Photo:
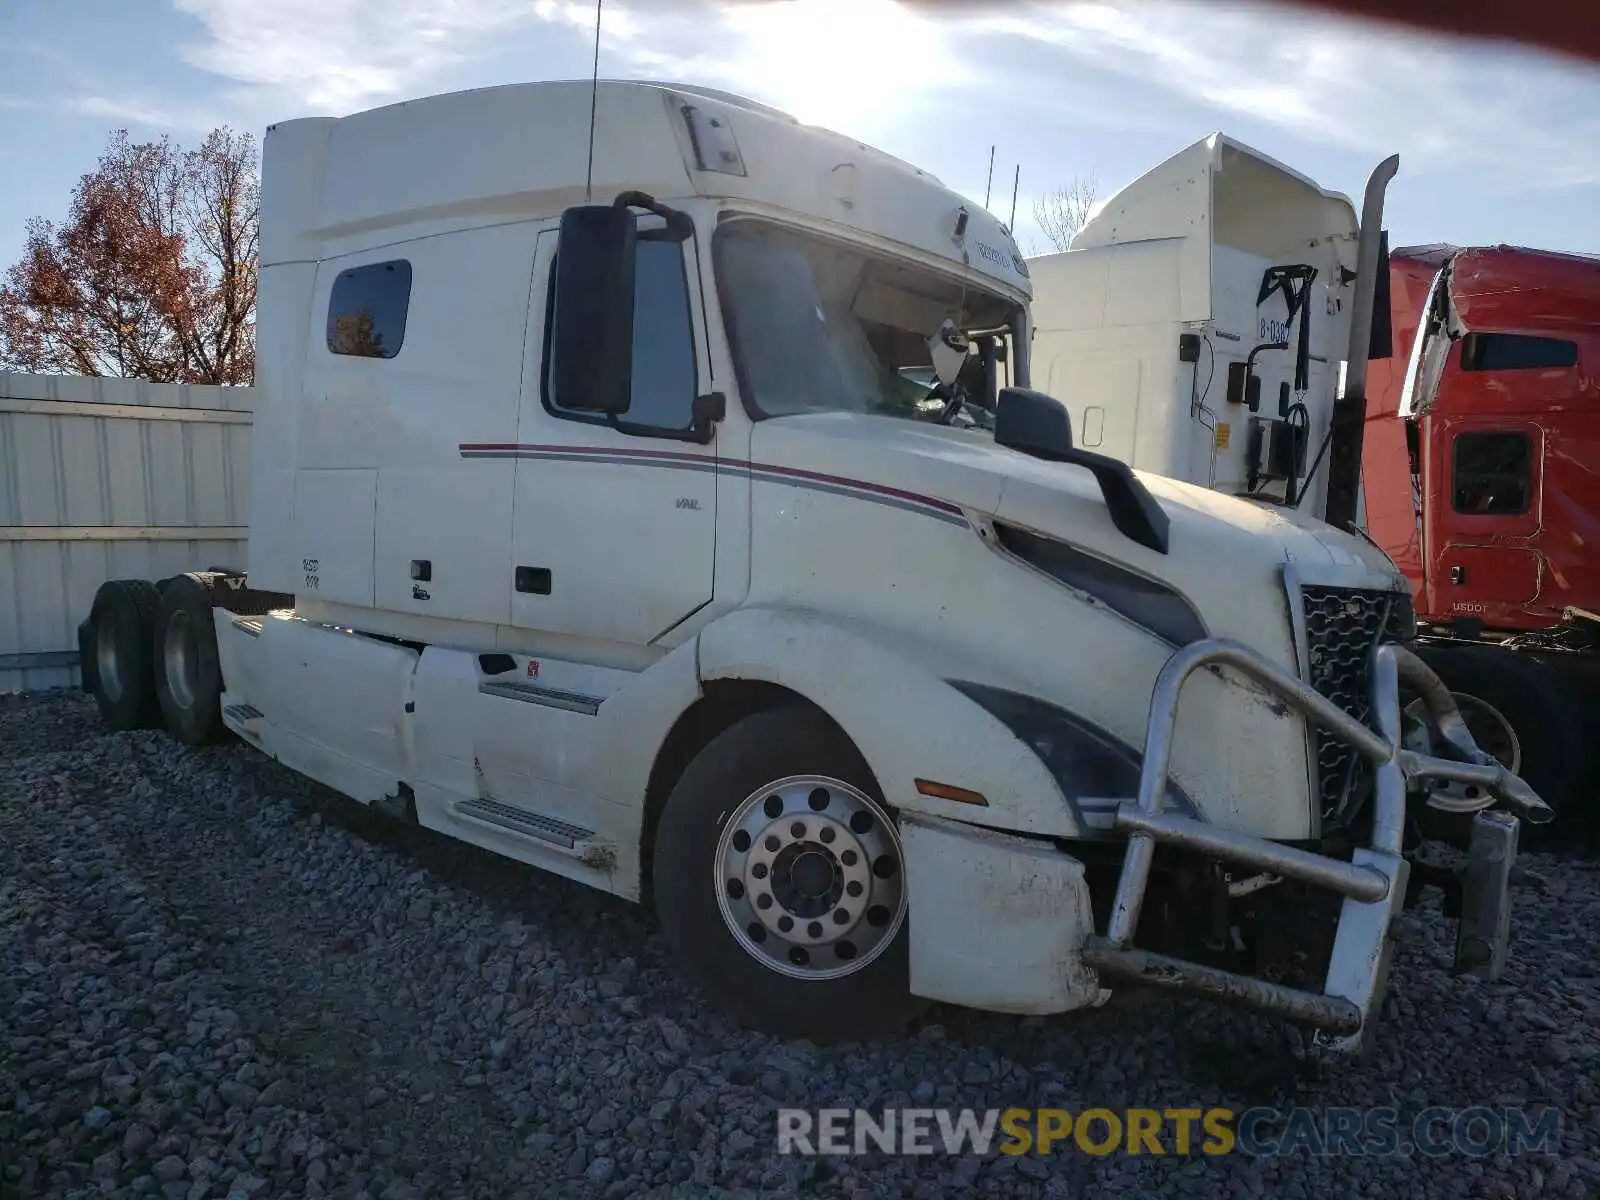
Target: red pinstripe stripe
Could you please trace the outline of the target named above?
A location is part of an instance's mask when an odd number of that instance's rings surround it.
[[[606,457],[702,464],[706,463],[843,487],[923,505],[957,516],[962,514],[961,507],[940,499],[881,484],[797,468],[758,463],[753,461],[659,450],[637,449],[618,450],[609,448],[561,445],[506,443],[466,443],[458,445],[460,453],[466,455],[473,452],[514,453],[557,453],[578,455],[589,454]]]

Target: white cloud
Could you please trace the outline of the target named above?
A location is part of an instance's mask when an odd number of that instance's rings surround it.
[[[927,93],[983,82],[955,52],[945,29],[888,0],[787,0],[783,2],[720,6],[715,23],[679,18],[681,41],[659,19],[652,22],[649,49],[640,41],[621,50],[637,65],[669,69],[678,76],[719,83],[766,101],[804,121],[866,136],[871,130],[903,116]],[[689,54],[673,49],[674,43],[695,49]]]
[[[205,38],[179,48],[186,62],[245,85],[248,95],[319,113],[344,113],[403,97],[450,68],[490,49],[499,36],[541,21],[575,22],[580,5],[541,0],[391,0],[376,6],[363,0],[174,0],[175,7],[200,21]]]
[[[1600,82],[1593,71],[1531,53],[1431,38],[1359,22],[1306,16],[1296,10],[1226,0],[1213,4],[1036,4],[1009,13],[973,19],[972,28],[1044,45],[1088,67],[1122,78],[1129,89],[1174,93],[1213,111],[1275,126],[1308,142],[1381,155],[1400,148],[1405,159],[1421,169],[1504,166],[1508,153],[1537,162],[1551,186],[1600,181],[1600,162],[1591,149],[1600,139]]]
[[[208,131],[219,123],[211,112],[187,107],[176,107],[131,96],[115,96],[99,94],[83,94],[69,98],[64,105],[67,110],[78,115],[106,119],[122,124],[177,131]]]
[[[739,90],[812,122],[871,129],[888,114],[903,115],[912,99],[935,88],[978,81],[953,54],[944,28],[889,0],[762,0],[716,4],[679,0],[642,4],[613,3],[603,11],[601,75],[664,75]],[[392,0],[377,10],[363,0],[172,0],[179,10],[199,20],[203,37],[179,48],[186,62],[237,82],[254,108],[339,114],[429,91],[455,72],[517,39],[533,47],[560,29],[571,52],[593,35],[596,8],[583,0]]]
[[[1600,181],[1600,87],[1593,72],[1522,52],[1455,43],[1235,0],[1201,4],[1100,0],[1001,8],[877,0],[764,0],[716,4],[695,0],[609,1],[604,11],[601,74],[690,80],[743,92],[808,120],[869,139],[941,96],[1003,135],[1006,122],[1048,121],[1114,131],[1170,127],[1176,110],[1212,129],[1245,120],[1275,128],[1305,143],[1378,156],[1400,148],[1407,173],[1465,169],[1485,172],[1484,187],[1530,186],[1530,162],[1547,187]],[[509,46],[527,49],[528,77],[548,77],[551,58],[585,68],[595,9],[588,0],[390,0],[380,8],[355,0],[172,0],[199,21],[202,37],[180,50],[186,61],[237,82],[252,114],[271,119],[306,111],[341,113],[482,79],[482,62]],[[1035,64],[1030,74],[1017,69],[1020,50]]]
[[[147,88],[124,85],[113,71],[93,69],[81,60],[44,42],[27,41],[0,46],[0,53],[9,52],[48,64],[55,77],[50,87],[36,95],[0,95],[0,108],[57,112],[109,120],[120,125],[177,131],[208,130],[218,124],[215,113],[204,107],[151,96]]]

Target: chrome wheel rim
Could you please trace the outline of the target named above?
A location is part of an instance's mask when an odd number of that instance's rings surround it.
[[[722,917],[741,949],[769,969],[791,978],[817,980],[840,978],[863,970],[890,946],[904,921],[907,901],[901,847],[895,825],[859,790],[834,778],[796,775],[763,787],[746,798],[727,820],[715,851],[716,888]]]
[[[1473,695],[1451,692],[1452,696],[1472,737],[1480,749],[1491,756],[1513,774],[1520,774],[1523,765],[1520,741],[1511,723],[1496,707]],[[1435,796],[1466,801],[1481,799],[1485,792],[1476,785],[1454,782],[1436,782],[1432,789]],[[1422,701],[1418,700],[1407,707],[1405,715],[1426,727],[1426,711]]]
[[[198,689],[198,642],[194,625],[188,614],[179,609],[171,614],[163,642],[163,664],[169,693],[181,709],[193,708]]]
[[[95,665],[102,691],[106,697],[114,701],[120,699],[123,694],[123,667],[122,658],[117,642],[114,624],[110,619],[102,618],[96,624]]]

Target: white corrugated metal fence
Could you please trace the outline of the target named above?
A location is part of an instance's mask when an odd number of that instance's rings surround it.
[[[215,565],[243,568],[248,507],[249,437],[253,389],[148,384],[129,380],[0,373],[0,693],[76,684],[76,631],[101,583],[111,578],[155,578]]]

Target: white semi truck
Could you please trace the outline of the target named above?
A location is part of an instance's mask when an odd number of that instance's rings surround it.
[[[852,1038],[899,1027],[927,1000],[1032,1015],[1093,1007],[1126,981],[1206,993],[1310,1024],[1336,1050],[1363,1045],[1386,978],[1394,917],[1407,899],[1406,796],[1427,776],[1476,779],[1502,806],[1477,816],[1464,887],[1459,963],[1492,975],[1503,960],[1517,819],[1548,816],[1537,796],[1473,747],[1447,695],[1406,648],[1406,582],[1374,546],[1323,524],[1132,470],[1075,444],[1066,409],[1030,385],[1030,279],[1008,229],[928,175],[878,151],[737,98],[685,86],[602,82],[497,87],[270,127],[264,143],[258,383],[247,569],[105,584],[80,630],[85,684],[116,728],[162,724],[189,744],[231,733],[353,800],[617,895],[654,904],[675,957],[707,994],[752,1025],[787,1035]],[[1312,925],[1311,893],[1334,900],[1332,954],[1320,987],[1264,981],[1228,957],[1262,907]],[[1440,757],[1399,745],[1399,680],[1423,688]]]
[[[1349,199],[1220,132],[1178,152],[1113,195],[1076,235],[1069,251],[1029,259],[1036,333],[1033,347],[1038,383],[1067,404],[1082,444],[1152,473],[1321,516],[1328,502],[1327,436],[1354,328],[1371,340],[1373,311],[1387,321],[1387,303],[1358,312],[1362,223]],[[1373,222],[1374,283],[1387,295],[1377,222]],[[1378,181],[1380,195],[1395,159]]]
[[[1383,193],[1399,165],[1396,157],[1379,164],[1369,180],[1359,220],[1351,200],[1220,132],[1173,155],[1121,189],[1075,237],[1070,251],[1032,258],[1035,375],[1066,404],[1084,444],[1147,471],[1360,530],[1367,526],[1362,472],[1368,359],[1393,358],[1390,377],[1415,378],[1421,361],[1414,346],[1392,345],[1388,250],[1381,230]],[[1570,683],[1517,648],[1473,645],[1437,628],[1425,629],[1413,648],[1451,688],[1470,730],[1510,768],[1534,782],[1559,813],[1584,775],[1561,737],[1551,734],[1541,756],[1522,752],[1547,739],[1529,735],[1527,725],[1550,716],[1536,707],[1514,712],[1506,702],[1541,687],[1571,707]],[[1421,826],[1435,835],[1469,820],[1473,801],[1491,802],[1468,782],[1434,781],[1439,800],[1421,815]],[[1391,505],[1401,491],[1422,512],[1421,484],[1415,479],[1380,481]],[[1425,746],[1426,730],[1407,728],[1408,740]],[[1485,676],[1508,678],[1505,688],[1485,684]],[[1408,718],[1419,703],[1403,693]]]

